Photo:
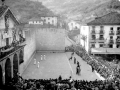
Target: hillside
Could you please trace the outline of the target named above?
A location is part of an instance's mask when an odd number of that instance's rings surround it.
[[[45,1],[41,0],[37,0],[43,2],[43,4],[54,12],[58,14],[65,15],[67,17],[69,18],[67,19],[76,19],[82,21],[86,21],[97,16],[101,16],[105,14],[110,12],[110,10],[109,10],[111,7],[116,9],[120,7],[120,2],[117,0],[43,0]]]
[[[17,17],[20,21],[25,22],[30,19],[34,17],[40,18],[39,17],[39,16],[52,15],[53,15],[53,12],[51,11],[43,5],[42,4],[41,2],[35,2],[27,0],[7,0],[5,1],[6,5],[8,5],[10,7],[13,12]],[[1,5],[1,1],[0,3]]]

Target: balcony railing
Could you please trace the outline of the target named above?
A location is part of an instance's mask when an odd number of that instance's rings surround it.
[[[102,30],[101,29],[99,33],[101,34],[104,34],[104,31]]]
[[[96,38],[91,38],[91,40],[96,40]]]
[[[0,60],[13,52],[17,50],[26,44],[20,45],[21,44],[25,42],[25,38],[24,41],[20,42],[20,41],[13,42],[11,45],[0,48]]]
[[[110,32],[109,35],[114,35],[114,32]]]
[[[103,38],[99,38],[99,40],[106,40]]]
[[[109,40],[109,44],[114,44],[114,40]]]

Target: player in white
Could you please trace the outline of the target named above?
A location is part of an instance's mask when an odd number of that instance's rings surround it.
[[[46,60],[46,55],[44,55],[44,60]]]
[[[41,56],[41,60],[43,60],[42,54]]]
[[[34,66],[36,63],[36,59],[34,59]]]
[[[38,62],[38,66],[37,66],[39,69],[39,60]]]

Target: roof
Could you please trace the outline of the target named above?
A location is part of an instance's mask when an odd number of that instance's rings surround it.
[[[13,13],[8,6],[4,5],[2,6],[0,6],[0,19],[4,14],[8,13],[10,16],[18,26],[20,22],[19,22]]]
[[[120,25],[120,13],[116,12],[111,12],[103,16],[95,18],[95,19],[88,23],[86,24],[89,25]]]
[[[0,17],[2,17],[2,16],[8,8],[8,6],[4,5],[5,6],[0,6]]]

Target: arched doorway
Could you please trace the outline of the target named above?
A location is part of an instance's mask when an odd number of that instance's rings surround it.
[[[23,58],[24,56],[23,55],[23,51],[21,49],[19,56],[19,64],[23,63],[24,62]]]
[[[18,74],[17,76],[18,70],[18,57],[16,53],[13,58],[13,76],[16,81],[18,77],[17,78]]]
[[[10,81],[12,77],[11,76],[11,62],[9,58],[6,60],[5,67],[5,84],[6,84]]]
[[[2,88],[3,83],[2,76],[3,78],[2,74],[3,75],[2,71],[2,67],[0,65],[0,88]]]

